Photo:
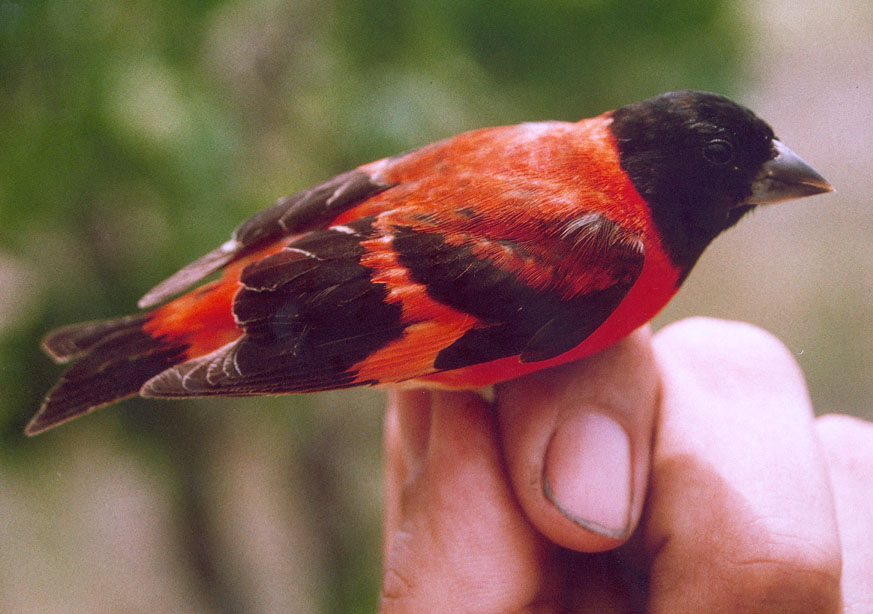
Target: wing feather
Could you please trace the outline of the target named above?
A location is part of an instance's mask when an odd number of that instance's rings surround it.
[[[339,175],[306,191],[280,199],[270,207],[259,212],[241,224],[234,232],[231,239],[219,247],[184,267],[146,293],[137,304],[141,308],[152,307],[175,295],[242,256],[252,248],[283,236],[289,236],[325,227],[340,214],[372,196],[391,186],[361,170],[354,170]]]
[[[522,363],[552,359],[582,343],[616,308],[640,274],[644,255],[640,239],[599,214],[587,213],[556,235],[557,245],[516,247],[517,260],[547,271],[548,284],[540,278],[538,287],[525,282],[526,271],[512,265],[503,252],[514,249],[508,241],[501,242],[502,260],[483,255],[482,239],[471,237],[457,245],[435,230],[404,225],[413,221],[395,213],[356,220],[339,229],[315,230],[290,243],[288,247],[245,268],[233,309],[245,335],[210,354],[177,366],[148,381],[141,392],[148,396],[242,395],[316,391],[357,385],[398,382],[443,370],[452,370],[517,355]],[[568,256],[585,259],[587,265],[575,267],[578,279],[566,279],[566,272],[557,265]],[[379,248],[395,258],[373,253]],[[568,294],[569,287],[583,289],[575,294]]]

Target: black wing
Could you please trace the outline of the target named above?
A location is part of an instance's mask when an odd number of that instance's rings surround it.
[[[441,234],[401,228],[393,243],[401,263],[410,270],[412,278],[425,286],[428,294],[438,301],[479,318],[483,325],[472,329],[437,355],[433,366],[438,370],[450,370],[516,355],[524,362],[536,362],[556,357],[578,346],[613,312],[639,277],[644,260],[643,243],[638,237],[600,214],[587,213],[570,222],[561,234],[559,249],[539,253],[539,257],[547,269],[564,255],[580,263],[575,273],[582,277],[597,277],[611,281],[568,298],[555,279],[540,290],[522,282],[516,274],[474,254],[472,241],[469,245],[458,246],[447,243]],[[502,240],[502,247],[525,252],[525,256],[535,258],[529,247]]]
[[[370,218],[362,218],[344,226],[310,232],[297,239],[288,248],[245,267],[241,279],[242,289],[236,294],[233,313],[246,332],[240,339],[210,354],[187,362],[166,371],[143,387],[143,395],[158,396],[243,395],[332,389],[371,383],[358,380],[352,366],[403,334],[402,311],[400,304],[386,302],[388,291],[384,285],[372,282],[372,270],[359,264],[365,250],[361,242],[377,235]]]
[[[246,332],[240,339],[210,354],[173,367],[148,382],[141,392],[148,396],[240,395],[314,391],[382,382],[361,377],[354,367],[386,345],[404,336],[408,324],[427,319],[416,312],[416,302],[388,301],[389,287],[373,281],[374,270],[361,264],[366,240],[388,240],[415,285],[432,299],[471,315],[477,324],[448,347],[435,348],[423,343],[395,360],[421,365],[420,356],[434,357],[433,371],[450,370],[515,355],[525,362],[545,361],[577,346],[611,314],[638,278],[643,262],[642,242],[617,224],[597,214],[588,214],[569,224],[561,239],[567,249],[590,266],[581,274],[611,281],[569,298],[554,286],[537,290],[521,282],[516,274],[474,254],[470,246],[449,245],[441,234],[394,224],[378,230],[373,217],[305,234],[282,251],[248,266],[242,273],[243,288],[236,295],[234,313]],[[409,379],[425,374],[409,372]]]
[[[341,213],[389,187],[389,185],[360,170],[353,170],[337,176],[306,191],[280,199],[270,207],[259,212],[240,225],[233,233],[229,241],[186,266],[145,294],[138,303],[140,308],[152,307],[177,294],[246,253],[250,249],[280,237],[304,232],[325,227]]]

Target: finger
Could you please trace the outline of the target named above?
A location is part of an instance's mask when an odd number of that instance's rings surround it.
[[[544,582],[543,570],[548,548],[526,521],[509,487],[498,451],[493,412],[479,396],[470,392],[390,392],[386,430],[386,535],[381,612],[433,612],[520,611],[539,600]]]
[[[421,470],[426,449],[430,425],[431,399],[430,393],[425,390],[412,390],[410,391],[389,391],[388,396],[388,406],[385,417],[384,430],[384,441],[385,457],[383,522],[384,526],[383,561],[387,560],[387,554],[392,547],[392,538],[399,534],[399,525],[402,519],[401,510],[403,490],[412,475]]]
[[[848,614],[859,614],[873,612],[873,544],[870,539],[873,534],[873,424],[846,416],[829,415],[819,418],[816,423],[817,431],[828,461],[828,467],[832,485],[842,546],[842,581],[843,613]]]
[[[662,403],[653,460],[650,496],[644,528],[646,544],[652,555],[650,606],[654,612],[835,612],[839,604],[840,545],[824,461],[813,428],[813,417],[803,378],[790,353],[771,335],[747,325],[697,318],[668,327],[655,338],[655,350],[663,375]]]
[[[496,397],[505,459],[516,494],[531,523],[550,540],[564,547],[585,552],[596,552],[615,547],[627,538],[639,519],[645,494],[649,465],[652,428],[657,400],[658,375],[654,365],[648,329],[643,329],[605,351],[584,360],[533,374],[498,386]]]

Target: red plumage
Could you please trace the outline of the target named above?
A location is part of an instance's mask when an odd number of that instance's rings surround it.
[[[229,241],[153,289],[140,303],[152,311],[118,320],[74,325],[49,334],[43,346],[59,362],[76,358],[27,428],[32,435],[125,396],[200,396],[305,392],[362,385],[439,385],[477,388],[581,357],[607,347],[651,319],[671,298],[706,245],[755,205],[828,191],[829,184],[774,138],[769,126],[742,107],[713,94],[679,91],[575,123],[549,122],[478,130],[359,167],[303,193],[279,201],[241,225]],[[223,267],[222,277],[156,307],[203,277]]]

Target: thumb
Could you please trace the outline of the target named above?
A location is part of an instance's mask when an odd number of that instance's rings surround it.
[[[570,549],[585,552],[596,552],[616,548],[629,537],[640,518],[649,472],[652,434],[658,399],[659,378],[655,363],[648,329],[642,329],[608,349],[586,359],[529,375],[497,386],[497,404],[507,466],[520,503],[534,526],[555,543]]]

